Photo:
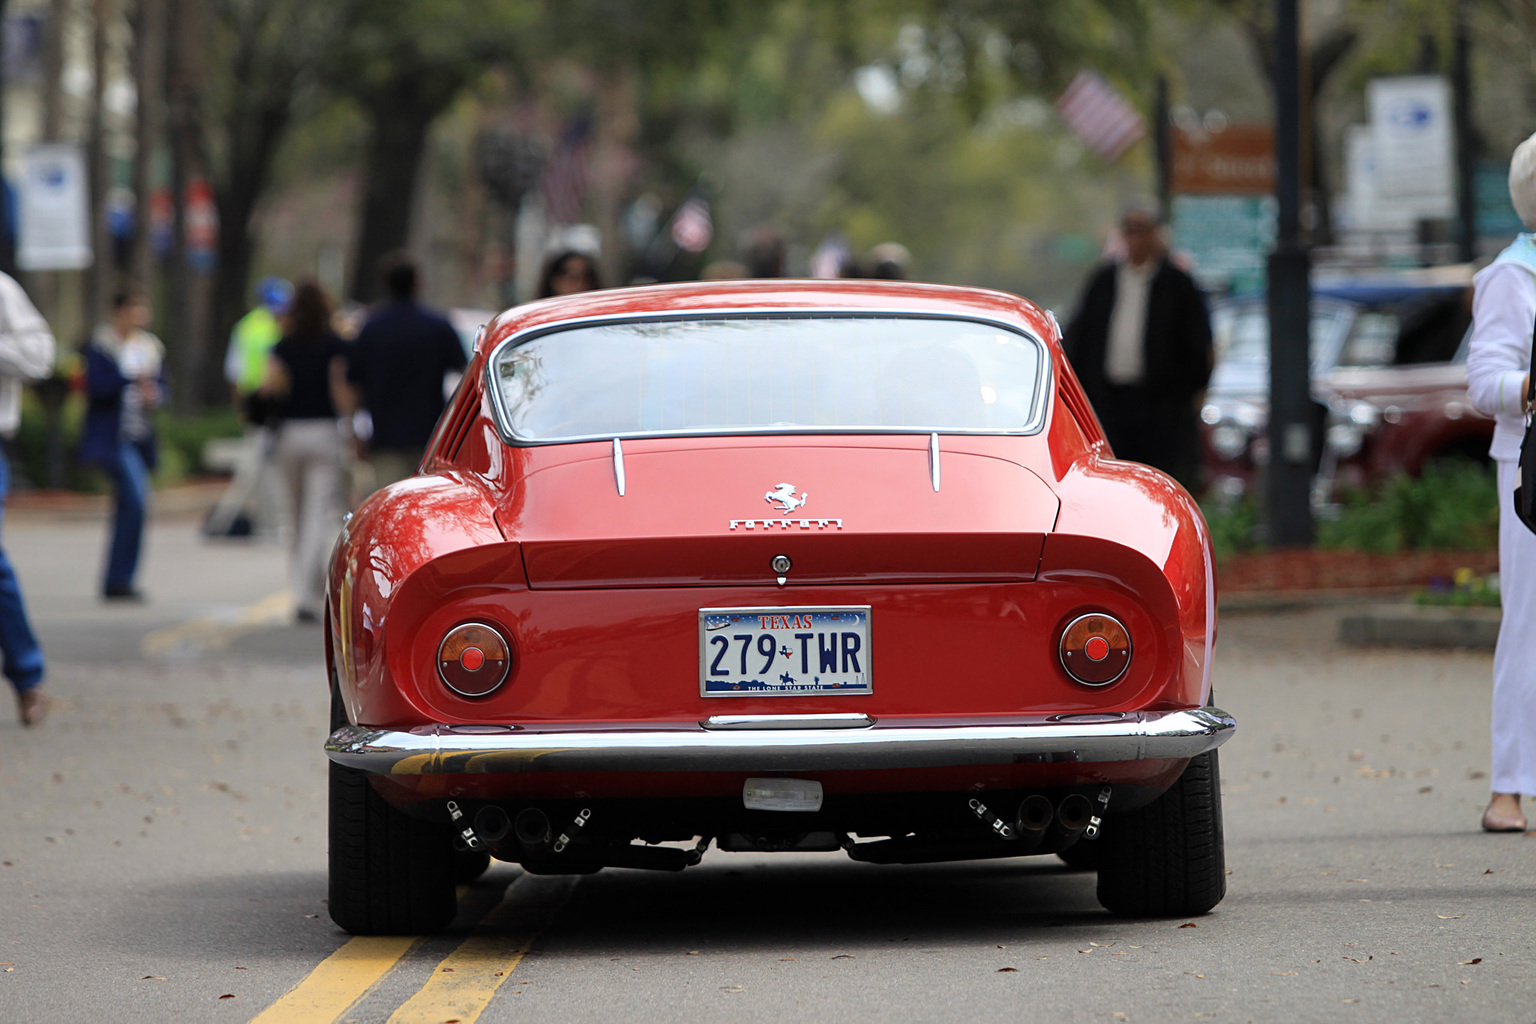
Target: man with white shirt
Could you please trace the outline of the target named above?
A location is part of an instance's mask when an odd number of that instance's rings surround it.
[[[1101,266],[1091,278],[1063,339],[1065,349],[1118,458],[1144,463],[1169,473],[1193,492],[1199,484],[1198,401],[1208,382],[1212,365],[1211,329],[1205,299],[1191,277],[1168,261],[1155,209],[1136,205],[1123,214],[1120,226],[1126,255]]]
[[[53,373],[56,344],[51,330],[15,280],[0,272],[0,437],[13,437],[20,424],[23,382],[44,379]],[[42,686],[45,667],[43,654],[28,620],[16,575],[4,551],[0,549],[0,669],[16,691],[21,725],[29,727],[41,724],[49,708]],[[8,495],[10,472],[4,451],[0,448],[0,503]]]

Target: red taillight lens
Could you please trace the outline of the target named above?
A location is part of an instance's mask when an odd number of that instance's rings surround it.
[[[452,691],[467,697],[483,697],[497,689],[507,679],[511,665],[510,646],[502,635],[492,627],[478,622],[455,626],[444,638],[438,650],[438,667],[441,678]]]
[[[1128,667],[1133,649],[1128,632],[1122,623],[1112,616],[1101,613],[1081,615],[1068,624],[1061,637],[1059,651],[1063,667],[1074,680],[1085,685],[1094,686],[1108,685],[1121,677]]]

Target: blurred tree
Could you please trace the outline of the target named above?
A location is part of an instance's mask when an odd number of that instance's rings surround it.
[[[419,173],[432,122],[494,62],[516,66],[526,52],[525,34],[533,16],[532,5],[524,0],[377,0],[357,6],[325,62],[325,79],[336,92],[351,98],[363,111],[369,127],[363,170],[366,181],[349,294],[364,303],[377,295],[379,257],[406,244]]]
[[[253,216],[271,181],[273,160],[283,139],[294,122],[312,114],[319,102],[320,73],[364,0],[330,0],[319,4],[303,0],[205,0],[210,23],[205,118],[196,133],[201,165],[208,168],[219,219],[218,264],[211,313],[212,339],[217,350],[250,302],[249,288],[254,247]],[[203,372],[202,402],[215,405],[225,399],[219,376],[220,359],[212,359]]]

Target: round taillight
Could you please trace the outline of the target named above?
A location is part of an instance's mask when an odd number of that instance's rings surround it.
[[[469,623],[455,627],[447,633],[440,645],[438,653],[438,669],[443,682],[454,692],[467,697],[483,697],[496,690],[507,678],[511,665],[510,645],[494,627],[479,623]]]
[[[1062,634],[1059,646],[1060,659],[1065,670],[1077,682],[1091,686],[1109,685],[1121,677],[1129,666],[1132,648],[1128,632],[1122,623],[1112,616],[1102,613],[1092,613],[1079,616],[1070,622]]]

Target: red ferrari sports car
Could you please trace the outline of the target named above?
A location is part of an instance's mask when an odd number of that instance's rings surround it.
[[[1098,900],[1117,915],[1194,915],[1225,895],[1217,748],[1236,724],[1209,699],[1216,601],[1210,539],[1197,506],[1175,482],[1146,466],[1116,461],[1061,349],[1054,317],[1024,299],[991,291],[889,282],[761,281],[661,286],[599,292],[517,306],[487,324],[416,476],[375,493],[346,524],[331,565],[325,641],[331,680],[330,915],[351,933],[427,932],[455,915],[455,886],[499,857],[537,873],[586,873],[608,866],[677,870],[698,862],[711,843],[730,851],[837,851],[873,865],[1051,854],[1097,871]]]

